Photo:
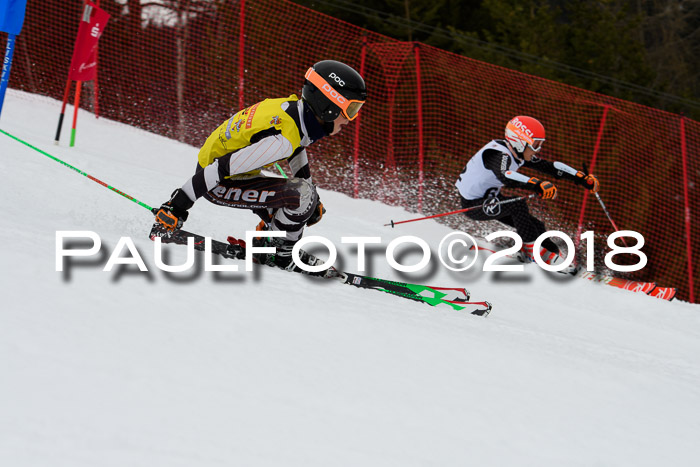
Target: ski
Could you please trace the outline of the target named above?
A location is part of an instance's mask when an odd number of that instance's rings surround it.
[[[602,283],[611,286],[634,292],[639,292],[649,295],[658,285],[654,282],[643,282],[619,278],[582,270],[578,275],[581,279],[585,279],[593,282]]]
[[[487,301],[469,301],[470,295],[466,289],[462,288],[448,288],[415,284],[393,281],[365,276],[353,273],[341,272],[343,283],[357,287],[362,288],[377,290],[396,295],[409,299],[426,303],[435,306],[441,304],[445,304],[450,306],[456,310],[464,310],[468,305],[484,307],[473,311],[470,314],[481,316],[486,316],[492,310],[492,305]],[[449,296],[450,292],[456,292],[462,295],[453,298]]]
[[[389,280],[340,271],[332,266],[321,273],[310,273],[300,270],[294,270],[293,272],[310,275],[327,279],[333,279],[345,284],[359,288],[375,290],[391,294],[403,298],[428,304],[432,306],[444,305],[459,311],[474,308],[470,313],[477,316],[487,316],[492,309],[492,305],[487,301],[470,301],[470,293],[464,288],[456,288],[429,286]],[[182,230],[169,233],[155,225],[149,234],[152,240],[159,236],[164,244],[172,244],[187,245],[189,238],[193,238],[195,250],[205,251],[205,236]],[[211,239],[211,253],[215,254],[227,259],[242,260],[246,257],[246,241],[229,236],[226,242]],[[302,250],[300,254],[302,261],[310,256]]]
[[[678,289],[671,287],[657,287],[649,293],[650,296],[664,300],[671,301],[675,298]]]
[[[586,280],[607,285],[634,292],[640,292],[653,297],[670,301],[676,296],[676,289],[671,287],[660,287],[654,282],[648,282],[625,279],[588,271],[581,269],[572,276]],[[494,254],[498,252],[498,249],[490,248],[479,245],[477,246],[472,245],[469,250],[476,250],[483,251],[489,254]],[[505,258],[516,260],[520,262],[524,262],[522,256],[518,252],[514,254],[501,255]]]

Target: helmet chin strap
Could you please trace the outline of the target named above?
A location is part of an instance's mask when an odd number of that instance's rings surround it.
[[[334,121],[327,122],[323,120],[322,119],[322,118],[315,114],[317,120],[321,126],[325,134],[325,136],[327,136],[331,135],[334,129]]]
[[[509,141],[506,140],[506,144],[508,148],[514,156],[518,159],[523,160],[524,158],[524,153],[520,153],[511,145]]]
[[[330,121],[332,122],[322,122],[322,127],[325,132],[327,136],[332,134],[332,133],[334,129],[334,121]]]

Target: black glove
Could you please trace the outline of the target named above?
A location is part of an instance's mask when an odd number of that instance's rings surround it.
[[[184,222],[188,217],[188,210],[195,203],[180,189],[176,189],[170,200],[162,205],[155,215],[155,222],[167,231],[171,232],[181,228]]]
[[[307,226],[311,226],[319,222],[326,211],[322,204],[319,200],[311,216],[307,222],[306,224]]]
[[[546,180],[542,181],[534,177],[529,179],[528,184],[530,186],[544,199],[552,199],[556,198],[557,192],[557,188],[550,182]]]

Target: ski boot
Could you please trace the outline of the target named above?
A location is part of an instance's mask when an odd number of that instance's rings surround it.
[[[292,251],[296,242],[279,237],[257,237],[253,239],[253,245],[257,247],[272,247],[276,248],[276,253],[254,253],[253,257],[257,263],[282,269],[289,271],[314,276],[320,276],[329,277],[333,276],[334,267],[322,271],[314,272],[305,271],[297,266],[292,257]],[[300,250],[299,255],[301,262],[309,266],[316,266],[324,264],[323,261],[303,250]]]
[[[540,248],[539,256],[547,265],[556,266],[563,263],[564,259],[557,253],[551,251],[544,248]],[[522,249],[518,254],[518,259],[522,262],[528,263],[529,262],[535,262],[533,249],[534,247],[534,242],[527,243],[524,243]],[[563,269],[555,272],[561,274],[575,276],[580,269],[574,260],[570,265]]]

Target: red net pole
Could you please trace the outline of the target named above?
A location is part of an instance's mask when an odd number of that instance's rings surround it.
[[[422,89],[421,84],[420,49],[419,43],[415,43],[414,48],[416,68],[417,94],[417,113],[418,135],[418,142],[419,176],[418,211],[422,213],[424,181],[424,154],[423,131]]]
[[[94,101],[94,111],[96,119],[99,118],[99,100],[98,93],[99,89],[98,82],[98,66],[99,54],[99,50],[96,46],[95,53],[95,76],[93,81]],[[96,0],[96,6],[100,8],[100,0]]]
[[[361,114],[358,114],[356,123],[355,124],[354,143],[353,164],[353,197],[358,199],[359,193],[359,156],[361,120]],[[367,36],[363,34],[362,42],[360,64],[360,73],[364,78],[365,74],[365,65],[367,45]]]
[[[244,106],[244,61],[245,31],[244,27],[245,23],[245,0],[241,0],[240,3],[239,35],[239,104],[238,108],[243,110]]]
[[[594,148],[592,157],[590,163],[589,171],[592,172],[595,166],[602,138],[607,116],[610,106],[608,105],[604,105],[604,109]],[[585,189],[579,216],[576,239],[575,237],[576,246],[578,246],[579,241],[582,229],[584,216],[589,192]]]
[[[690,301],[691,303],[695,303],[694,294],[693,274],[692,259],[691,234],[691,214],[689,202],[689,196],[688,187],[689,183],[688,178],[687,155],[687,151],[685,129],[685,117],[681,116],[680,121],[681,155],[682,155],[683,175],[685,218],[686,244],[688,271],[688,277]]]

